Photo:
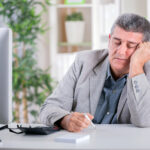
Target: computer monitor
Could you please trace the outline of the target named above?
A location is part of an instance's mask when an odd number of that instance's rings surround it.
[[[12,119],[12,33],[10,29],[6,28],[0,28],[0,124],[6,124],[11,123]]]

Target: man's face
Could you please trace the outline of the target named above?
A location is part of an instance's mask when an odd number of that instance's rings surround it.
[[[116,26],[112,35],[110,35],[109,42],[109,59],[111,67],[113,74],[117,77],[119,77],[129,72],[130,57],[132,56],[132,55],[136,50],[138,46],[142,41],[143,37],[143,35],[142,33],[132,32],[125,31],[125,30],[117,26]]]

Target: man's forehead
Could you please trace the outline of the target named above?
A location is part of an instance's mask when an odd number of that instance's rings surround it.
[[[135,42],[142,42],[143,38],[143,34],[138,32],[127,31],[117,26],[116,26],[112,35],[111,34],[112,38],[128,41]]]

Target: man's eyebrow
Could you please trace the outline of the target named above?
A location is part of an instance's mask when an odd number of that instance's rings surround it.
[[[122,40],[116,37],[113,37],[113,39],[121,41]]]

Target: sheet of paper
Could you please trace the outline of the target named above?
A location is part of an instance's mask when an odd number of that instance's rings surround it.
[[[58,142],[73,143],[79,143],[90,139],[90,135],[88,134],[74,133],[65,133],[67,134],[56,137],[55,141]]]

